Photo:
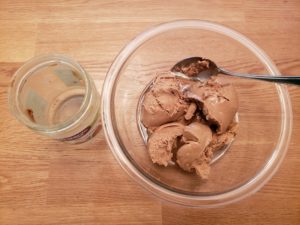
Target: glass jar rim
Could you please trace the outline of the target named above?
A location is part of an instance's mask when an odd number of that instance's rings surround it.
[[[91,82],[86,72],[81,65],[71,58],[65,55],[59,54],[42,54],[34,57],[25,62],[14,74],[12,78],[8,93],[9,108],[11,112],[20,122],[24,124],[31,129],[41,133],[47,134],[63,132],[70,129],[76,125],[84,116],[88,110],[88,106],[91,100]],[[52,125],[43,125],[35,123],[28,119],[20,108],[19,101],[19,94],[21,89],[24,84],[25,79],[33,74],[35,70],[52,63],[56,63],[58,62],[62,62],[70,66],[71,65],[77,69],[83,76],[83,80],[86,87],[86,91],[84,96],[83,101],[78,111],[70,118],[64,122]]]
[[[274,175],[282,161],[286,153],[289,141],[291,136],[292,118],[291,104],[288,93],[285,87],[281,85],[276,85],[277,90],[281,107],[281,130],[277,144],[267,164],[251,179],[243,185],[228,191],[214,195],[204,196],[197,196],[180,193],[173,191],[154,182],[133,165],[130,160],[123,151],[116,134],[119,131],[116,131],[112,121],[112,114],[114,110],[111,105],[114,95],[114,86],[120,70],[130,55],[144,43],[158,35],[173,30],[190,28],[211,31],[232,38],[244,46],[258,58],[264,65],[271,75],[276,76],[280,75],[279,71],[267,54],[248,38],[234,30],[218,24],[206,21],[196,20],[179,20],[158,25],[140,34],[122,49],[118,56],[115,59],[108,72],[103,85],[102,94],[102,118],[104,126],[104,132],[109,146],[115,157],[124,170],[139,184],[154,194],[162,199],[179,204],[196,207],[213,207],[235,202],[254,193],[258,190]]]

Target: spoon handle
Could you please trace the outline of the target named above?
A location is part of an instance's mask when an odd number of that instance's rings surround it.
[[[300,76],[278,76],[264,75],[246,74],[237,73],[226,70],[222,68],[218,68],[218,72],[223,74],[228,75],[244,78],[256,79],[261,80],[272,82],[289,84],[300,85]]]

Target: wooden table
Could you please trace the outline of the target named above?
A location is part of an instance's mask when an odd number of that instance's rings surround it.
[[[288,153],[282,165],[270,182],[254,195],[240,202],[217,209],[199,209],[182,207],[162,202],[139,186],[126,175],[113,157],[107,145],[102,131],[92,140],[82,145],[71,146],[37,135],[17,122],[8,112],[7,90],[12,74],[24,61],[37,54],[53,52],[68,54],[80,62],[92,76],[100,90],[107,70],[120,49],[141,31],[163,22],[181,19],[200,19],[214,21],[236,29],[250,38],[266,51],[275,62],[283,74],[300,75],[300,0],[264,1],[224,1],[220,0],[208,1],[85,1],[48,1],[0,0],[0,225],[29,224],[106,224],[207,224],[250,224],[295,225],[300,223],[300,89],[293,86],[288,87],[294,112],[293,133]]]

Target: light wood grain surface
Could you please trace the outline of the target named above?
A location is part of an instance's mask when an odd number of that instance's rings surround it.
[[[237,224],[300,225],[300,88],[292,86],[288,87],[292,103],[294,116],[293,121],[293,134],[287,155],[279,170],[267,185],[254,195],[238,203],[215,209],[200,209],[184,207],[162,202],[146,191],[129,178],[114,159],[107,145],[102,131],[92,140],[81,145],[71,146],[37,135],[17,122],[8,112],[7,91],[11,76],[24,61],[37,54],[53,52],[68,54],[81,63],[93,78],[100,90],[107,71],[114,58],[124,45],[142,31],[160,23],[180,19],[199,19],[217,22],[235,29],[246,35],[264,49],[275,62],[283,74],[300,75],[300,0],[264,1],[248,1],[244,0],[230,1],[215,0],[211,1],[88,1],[80,0],[76,1],[8,0],[0,0],[0,225],[77,224],[155,224],[159,225],[190,224]]]

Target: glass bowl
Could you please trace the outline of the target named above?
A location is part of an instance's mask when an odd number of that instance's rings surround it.
[[[232,71],[248,73],[267,74],[274,76],[280,75],[278,69],[265,53],[251,41],[241,34],[224,26],[209,22],[196,20],[184,20],[171,22],[159,25],[140,34],[123,49],[113,63],[105,79],[102,95],[102,113],[103,125],[107,141],[111,150],[123,169],[141,185],[161,199],[188,206],[205,207],[219,206],[239,200],[255,192],[269,180],[278,168],[287,150],[292,128],[292,111],[288,93],[285,86],[266,82],[222,76],[235,86],[239,97],[239,128],[237,136],[230,148],[222,158],[212,165],[208,181],[203,181],[194,174],[184,172],[175,166],[171,167],[162,167],[152,163],[138,128],[137,121],[137,106],[139,98],[145,87],[155,76],[157,72],[168,71],[179,60],[193,56],[201,56],[211,59],[218,65]]]

